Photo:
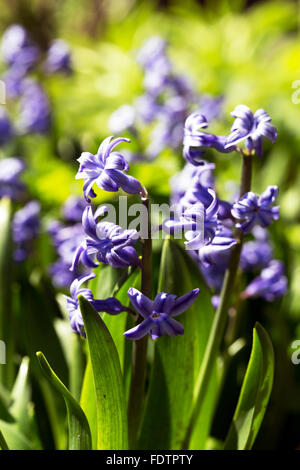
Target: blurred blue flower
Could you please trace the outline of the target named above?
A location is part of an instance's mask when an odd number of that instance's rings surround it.
[[[84,324],[79,306],[78,296],[81,295],[86,298],[97,311],[107,313],[111,315],[115,315],[128,310],[128,308],[123,306],[118,300],[112,297],[104,300],[95,300],[90,289],[81,287],[82,284],[95,277],[95,273],[85,275],[73,281],[70,288],[71,297],[65,296],[67,304],[67,309],[69,313],[69,318],[72,330],[85,338]]]
[[[150,123],[154,121],[157,116],[162,112],[163,105],[157,101],[155,97],[148,93],[144,93],[144,94],[140,96],[135,100],[134,105],[138,118],[139,117],[146,123]]]
[[[268,186],[266,190],[259,196],[251,192],[246,193],[240,200],[233,205],[232,212],[234,218],[243,221],[235,225],[242,230],[246,234],[250,232],[256,224],[258,224],[263,227],[269,226],[273,221],[279,219],[279,206],[272,206],[276,199],[278,194],[278,186]]]
[[[57,39],[52,42],[48,50],[46,60],[44,65],[46,72],[53,74],[56,73],[63,73],[68,74],[72,73],[72,66],[71,53],[70,48],[66,41],[61,39]]]
[[[57,287],[68,287],[75,278],[86,273],[87,269],[81,265],[76,267],[76,268],[72,273],[70,270],[74,255],[78,247],[84,239],[84,231],[81,223],[77,223],[68,226],[58,221],[51,221],[48,225],[47,230],[51,237],[51,240],[58,256],[58,260],[49,267],[49,273],[52,279],[53,284]]]
[[[198,257],[199,266],[202,274],[204,278],[207,285],[216,292],[220,292],[222,288],[225,272],[227,268],[226,264],[219,265],[221,264],[206,264],[208,263],[203,264],[199,261]]]
[[[23,161],[19,158],[15,157],[11,157],[0,160],[0,198],[4,197],[8,197],[13,200],[20,200],[24,195],[26,191],[26,187],[19,179],[21,174],[24,170],[25,166]]]
[[[153,158],[163,151],[164,147],[169,147],[175,149],[179,147],[182,141],[183,135],[183,124],[188,113],[188,104],[184,98],[178,95],[179,96],[174,96],[165,101],[157,116],[158,120],[151,133],[151,142],[146,151],[147,156]]]
[[[40,52],[38,48],[30,39],[27,32],[23,26],[17,24],[13,24],[3,33],[1,48],[2,55],[6,63],[11,66],[16,67],[25,75],[32,66],[39,60]]]
[[[84,211],[82,221],[84,231],[86,235],[84,240],[78,247],[74,256],[71,270],[74,270],[80,261],[86,266],[90,268],[98,266],[99,262],[110,265],[116,268],[121,268],[132,265],[139,265],[140,261],[137,253],[134,247],[139,237],[136,230],[125,230],[111,222],[96,222],[97,218],[107,212],[107,207],[100,206],[94,215],[92,209],[89,205]]]
[[[70,271],[70,263],[66,263],[63,258],[59,258],[53,263],[49,266],[48,271],[52,282],[55,287],[60,289],[69,287],[73,281],[77,278],[82,274],[82,270],[77,269],[73,272]]]
[[[160,60],[160,58],[166,54],[167,44],[165,40],[158,36],[152,36],[145,41],[142,46],[138,52],[137,57],[137,61],[144,69],[151,68],[156,61]]]
[[[246,148],[250,151],[254,150],[260,158],[262,154],[263,136],[274,143],[277,137],[277,130],[274,126],[270,124],[271,119],[264,109],[259,109],[253,114],[250,109],[250,108],[245,105],[237,105],[231,115],[236,118],[231,128],[231,132],[226,141],[225,149],[228,148],[241,142],[246,140]]]
[[[14,99],[20,96],[22,92],[23,87],[24,75],[24,71],[21,69],[17,67],[12,67],[6,71],[2,78],[5,84],[5,89],[7,97]]]
[[[13,136],[14,133],[12,124],[10,120],[4,107],[0,106],[0,146],[2,146],[9,142]]]
[[[216,97],[208,95],[202,95],[200,99],[200,101],[198,109],[198,113],[204,116],[208,122],[220,116],[224,102],[224,97],[222,96]]]
[[[20,129],[22,133],[45,133],[50,130],[51,120],[51,113],[50,104],[47,96],[39,84],[33,80],[27,78],[22,87],[22,94],[20,102],[20,115],[18,123]]]
[[[182,335],[184,332],[184,327],[173,318],[187,310],[195,301],[200,291],[199,289],[195,289],[179,298],[175,295],[169,294],[162,292],[157,295],[153,301],[134,288],[129,288],[128,295],[131,303],[135,309],[144,319],[141,323],[124,333],[127,338],[133,340],[137,340],[149,334],[153,340],[165,334],[171,336]]]
[[[133,130],[136,116],[136,113],[133,105],[125,104],[121,106],[116,110],[112,113],[109,119],[108,126],[110,130],[113,134],[119,134],[127,130]]]
[[[14,252],[14,259],[19,262],[23,261],[27,258],[30,253],[34,239],[39,235],[40,229],[40,222],[39,218],[41,206],[37,201],[32,201],[28,203],[24,207],[15,213],[12,224],[13,235],[13,239],[16,245],[16,248]]]
[[[82,219],[83,212],[87,204],[85,200],[83,198],[71,195],[65,202],[63,206],[62,213],[63,216],[67,223],[73,223],[80,222]]]
[[[144,80],[144,84],[146,91],[154,96],[157,96],[161,94],[167,84],[168,78],[171,72],[171,65],[166,54],[167,42],[158,36],[153,36],[146,41],[138,52],[137,61],[143,68],[145,72]]]
[[[265,269],[263,269],[259,276],[258,276],[250,283],[242,294],[242,298],[246,299],[250,297],[261,297],[267,301],[271,302],[275,300],[280,298],[286,294],[287,290],[287,279],[284,273],[284,268],[283,263],[277,260],[272,260],[269,264]]]
[[[265,268],[269,263],[272,259],[273,255],[273,249],[271,244],[269,240],[268,234],[266,230],[258,226],[255,226],[252,232],[256,239],[250,241],[243,244],[240,261],[240,265],[243,271],[251,271]]]
[[[142,187],[139,181],[131,176],[125,174],[129,168],[128,164],[123,156],[117,152],[112,152],[115,146],[122,142],[130,142],[130,140],[122,137],[114,139],[111,135],[105,139],[101,144],[96,155],[87,152],[83,152],[78,160],[80,164],[79,170],[75,179],[84,179],[83,193],[86,200],[90,203],[90,198],[97,197],[92,188],[94,184],[106,191],[115,192],[121,188],[126,192],[130,194],[142,193]]]

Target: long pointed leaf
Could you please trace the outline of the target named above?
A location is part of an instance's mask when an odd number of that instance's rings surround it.
[[[86,417],[79,404],[60,380],[53,371],[42,353],[38,351],[37,358],[41,368],[46,376],[53,385],[63,396],[66,406],[68,414],[69,436],[69,450],[91,450],[91,435],[88,422]]]
[[[274,371],[274,354],[272,344],[266,330],[257,322],[253,331],[253,344],[250,358],[233,419],[225,444],[225,449],[243,450],[247,450],[251,449],[261,425],[271,393],[273,383]]]
[[[14,362],[13,358],[15,337],[14,336],[14,319],[12,315],[11,290],[12,277],[11,275],[12,259],[11,227],[11,201],[4,197],[0,202],[0,340],[5,341],[6,355],[9,359],[5,366],[0,366],[0,382],[9,389],[11,388],[14,378]]]
[[[119,357],[114,343],[108,330],[100,316],[91,305],[84,297],[80,296],[79,301],[80,308],[84,322],[87,338],[95,387],[97,404],[97,448],[100,450],[123,450],[128,448],[128,435],[125,397],[123,380],[121,372]]]
[[[19,429],[23,434],[28,435],[30,431],[31,422],[31,418],[29,414],[29,405],[31,393],[29,382],[29,357],[24,357],[20,366],[18,374],[12,392],[11,397],[13,401],[9,411],[14,418]]]
[[[114,296],[119,299],[121,303],[125,305],[128,300],[127,291],[129,282],[131,286],[136,286],[136,280],[140,273],[130,268],[127,270],[115,269],[110,266],[101,265],[96,270],[97,274],[95,278],[90,281],[89,286],[94,294],[95,298],[103,299],[109,297]],[[80,403],[88,419],[92,435],[93,449],[97,449],[97,410],[95,390],[92,368],[90,362],[90,357],[88,357],[84,377],[81,394]],[[132,346],[130,342],[126,343],[123,333],[126,329],[127,321],[127,315],[123,314],[116,316],[111,316],[104,313],[103,320],[109,330],[117,349],[122,370],[126,369],[124,380],[128,375],[128,363],[127,359],[130,352],[128,349]],[[126,302],[124,293],[126,290]]]
[[[4,437],[0,429],[0,450],[9,450],[8,446]]]
[[[33,450],[32,446],[27,437],[22,433],[18,429],[15,423],[8,423],[0,420],[0,431],[2,434],[7,445],[10,450]],[[5,445],[3,441],[2,444]]]

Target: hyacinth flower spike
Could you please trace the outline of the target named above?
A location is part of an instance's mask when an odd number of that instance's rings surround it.
[[[94,299],[91,289],[81,287],[83,283],[95,278],[96,274],[92,273],[74,280],[71,285],[70,290],[71,297],[65,296],[67,303],[67,309],[69,313],[69,318],[72,330],[77,333],[85,337],[84,325],[79,306],[78,296],[81,295],[87,299],[98,312],[104,312],[112,315],[116,315],[122,312],[131,311],[127,307],[123,306],[118,300],[113,297],[103,300]]]
[[[264,228],[272,224],[273,220],[279,220],[279,206],[272,206],[276,200],[278,193],[278,186],[268,186],[266,190],[259,196],[252,192],[246,193],[238,202],[234,204],[231,212],[234,217],[242,222],[237,223],[237,228],[239,228],[246,234],[250,232],[254,227],[257,224]]]
[[[195,301],[200,291],[198,288],[191,291],[183,296],[179,297],[175,295],[162,292],[157,295],[153,301],[151,300],[135,288],[129,288],[128,295],[131,303],[135,309],[144,319],[141,323],[124,333],[127,339],[137,340],[149,334],[153,340],[165,334],[171,336],[183,335],[184,331],[184,327],[173,318],[187,310]]]
[[[133,246],[138,241],[139,237],[136,230],[125,230],[111,222],[96,222],[97,218],[108,211],[107,206],[100,206],[94,215],[91,206],[87,206],[83,212],[82,221],[84,231],[86,235],[83,241],[76,250],[70,270],[73,272],[80,261],[86,266],[90,268],[97,267],[100,262],[111,265],[112,267],[121,268],[132,265],[137,266],[141,264],[137,253]]]
[[[231,132],[226,141],[225,147],[226,149],[243,141],[246,141],[246,148],[250,151],[255,151],[258,156],[262,157],[262,152],[263,136],[274,143],[277,137],[277,130],[271,123],[270,125],[271,119],[264,109],[259,109],[253,114],[249,107],[245,105],[237,105],[231,115],[236,118],[231,128]]]
[[[252,297],[262,297],[267,301],[272,302],[277,299],[281,298],[287,291],[287,284],[288,284],[286,276],[284,274],[284,268],[283,263],[277,260],[272,260],[266,268],[261,271],[260,275],[255,278],[247,287],[241,295],[242,298],[245,299]]]
[[[87,152],[83,152],[78,160],[80,164],[79,170],[75,179],[84,179],[83,193],[87,202],[90,202],[90,198],[96,197],[96,193],[92,189],[94,182],[100,188],[106,191],[113,192],[117,192],[121,188],[126,192],[130,194],[138,194],[143,192],[143,188],[138,180],[126,174],[129,168],[128,164],[124,157],[119,152],[111,152],[115,147],[122,142],[130,142],[130,140],[122,137],[114,139],[111,135],[105,139],[101,144],[96,155]]]
[[[226,142],[226,136],[219,136],[203,132],[198,129],[205,129],[209,126],[205,116],[198,112],[194,112],[185,120],[183,147],[183,156],[188,162],[196,166],[202,165],[206,164],[202,157],[206,148],[213,148],[222,153],[230,152],[237,149],[235,145],[229,145],[225,146]]]
[[[195,203],[182,210],[182,213],[178,219],[168,219],[163,222],[162,229],[167,233],[175,233],[179,230],[184,230],[187,241],[185,243],[188,250],[198,250],[206,243],[210,243],[216,233],[218,222],[217,218],[218,208],[218,200],[215,191],[209,187],[206,191],[210,196],[211,200],[210,205],[205,209],[203,204],[201,202]]]

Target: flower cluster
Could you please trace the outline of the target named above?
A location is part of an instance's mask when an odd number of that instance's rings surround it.
[[[85,235],[84,239],[75,252],[71,269],[73,271],[77,266],[80,260],[86,266],[90,268],[97,267],[100,263],[108,264],[115,268],[123,268],[127,266],[138,266],[140,263],[138,255],[133,245],[138,241],[138,234],[136,230],[125,230],[111,222],[101,222],[97,223],[97,218],[105,213],[106,207],[101,205],[93,215],[91,206],[87,206],[83,213],[82,222]]]
[[[96,197],[96,193],[91,189],[96,182],[98,187],[110,192],[117,192],[121,188],[126,192],[130,194],[137,194],[142,192],[142,187],[139,181],[132,177],[126,174],[129,168],[127,161],[120,153],[112,152],[115,146],[122,142],[129,142],[129,139],[121,138],[114,139],[108,136],[101,144],[96,155],[87,152],[83,152],[78,160],[80,164],[79,170],[75,179],[84,179],[83,193],[87,202],[90,202],[90,198]]]
[[[148,334],[150,335],[152,339],[156,339],[164,334],[171,336],[182,335],[184,332],[184,327],[173,318],[187,310],[195,301],[200,291],[199,289],[195,289],[183,296],[178,298],[174,295],[161,292],[155,297],[154,301],[151,300],[136,289],[130,287],[128,294],[131,303],[135,309],[144,319],[141,323],[126,332],[125,335],[128,339],[132,339],[137,340]]]
[[[69,287],[72,282],[78,277],[90,271],[82,265],[78,265],[72,273],[69,268],[72,263],[75,251],[84,239],[84,233],[81,221],[83,212],[86,206],[86,201],[82,198],[71,196],[66,201],[62,210],[62,215],[63,221],[53,220],[48,224],[48,232],[50,236],[58,258],[54,263],[50,265],[49,272],[53,283],[56,287],[65,288]]]
[[[266,228],[279,218],[279,206],[274,205],[278,195],[278,187],[269,185],[261,195],[241,189],[242,197],[227,201],[219,197],[214,176],[215,165],[204,160],[206,150],[210,149],[225,154],[235,151],[250,159],[256,154],[261,157],[264,137],[274,143],[277,136],[276,128],[270,123],[272,118],[261,108],[254,113],[245,105],[238,105],[231,114],[235,119],[228,135],[216,135],[206,131],[210,121],[220,113],[223,98],[199,97],[185,78],[175,73],[167,55],[167,43],[158,37],[153,37],[147,41],[139,52],[137,59],[144,72],[145,93],[132,105],[124,105],[111,115],[109,125],[112,131],[118,133],[129,131],[137,140],[139,136],[138,122],[152,124],[151,143],[146,150],[146,156],[155,157],[167,146],[177,149],[183,141],[183,155],[187,163],[181,172],[171,179],[172,192],[171,202],[176,205],[176,213],[161,223],[159,229],[172,235],[184,232],[185,245],[193,259],[197,262],[207,284],[212,289],[212,303],[217,308],[225,273],[230,264],[233,251],[238,255],[236,264],[241,270],[258,274],[242,294],[242,298],[259,296],[268,301],[272,301],[283,296],[287,288],[287,282],[281,262],[273,259],[273,248]],[[120,269],[132,266],[143,269],[144,256],[139,256],[139,245],[141,240],[137,231],[125,229],[108,220],[106,216],[108,209],[104,205],[94,209],[90,201],[96,197],[96,187],[109,192],[116,192],[121,189],[129,194],[137,194],[144,202],[148,193],[138,180],[128,174],[129,166],[122,150],[115,151],[117,145],[130,142],[129,138],[109,136],[102,142],[96,154],[83,152],[78,160],[80,165],[76,178],[84,180],[83,190],[86,206],[78,211],[76,206],[70,210],[75,214],[74,228],[82,214],[81,230],[76,249],[72,249],[73,258],[70,270],[75,277],[71,286],[71,297],[66,298],[72,327],[77,333],[84,334],[84,326],[78,306],[78,294],[84,295],[98,311],[104,311],[112,315],[127,310],[112,299],[94,300],[91,290],[80,288],[82,283],[92,278],[93,273],[78,277],[79,265],[91,270],[101,263]],[[128,339],[137,340],[149,334],[153,340],[163,335],[175,336],[184,333],[183,326],[174,319],[194,303],[199,293],[197,288],[178,298],[175,294],[159,292],[153,300],[131,286],[128,292],[129,300],[139,316],[136,326],[124,333]],[[235,249],[238,243],[243,245],[241,252]],[[58,241],[58,234],[62,230],[59,226],[55,235]],[[193,105],[197,105],[197,111],[192,112]],[[244,141],[245,149],[238,146]],[[58,251],[62,246],[57,241]]]
[[[15,213],[12,224],[13,235],[13,239],[15,243],[16,247],[14,254],[14,259],[19,262],[21,262],[25,260],[31,252],[33,243],[39,234],[40,230],[40,223],[39,216],[41,207],[37,201],[31,201],[22,208]]]
[[[282,296],[286,292],[287,284],[280,261],[273,260],[272,246],[265,228],[279,218],[279,206],[274,205],[278,195],[278,187],[269,185],[261,196],[249,191],[238,200],[230,201],[219,200],[216,193],[213,172],[215,165],[204,160],[206,149],[212,148],[221,153],[231,152],[237,150],[245,154],[256,152],[261,157],[263,136],[274,142],[277,135],[276,128],[270,124],[271,119],[264,110],[258,110],[253,114],[246,105],[238,105],[232,114],[235,119],[229,136],[218,136],[203,131],[208,125],[206,117],[198,112],[193,113],[186,119],[183,142],[183,155],[187,161],[183,171],[171,179],[172,192],[171,201],[179,206],[179,216],[164,221],[161,228],[170,233],[179,228],[186,230],[185,236],[188,240],[186,244],[192,257],[196,260],[209,287],[217,294],[221,291],[225,272],[228,266],[232,250],[236,244],[234,228],[240,229],[244,234],[251,234],[255,239],[244,242],[239,267],[245,271],[257,271],[263,269],[261,273],[245,291],[244,297],[260,296],[269,301]],[[242,150],[236,146],[245,139],[246,149]],[[212,299],[215,306],[219,303],[216,294]],[[266,278],[270,280],[268,284],[261,281]],[[274,292],[270,285],[274,280]]]
[[[236,118],[232,126],[230,136],[219,136],[201,131],[208,127],[207,118],[202,113],[196,112],[190,115],[185,122],[183,155],[187,161],[195,165],[199,165],[203,164],[203,156],[206,148],[212,148],[222,153],[227,153],[238,149],[237,145],[244,141],[248,153],[255,152],[258,156],[262,156],[263,140],[264,137],[274,143],[277,137],[277,131],[275,127],[270,124],[271,119],[264,109],[259,109],[253,114],[251,110],[245,105],[238,105],[231,114]]]
[[[29,77],[31,73],[37,70],[41,62],[41,71],[50,74],[61,72],[67,74],[72,73],[72,64],[70,51],[69,47],[65,41],[58,39],[53,41],[45,55],[38,46],[31,39],[28,33],[22,25],[14,24],[7,29],[3,35],[1,46],[2,56],[7,67],[6,71],[2,77],[6,87],[6,96],[12,99],[19,98],[20,116],[19,121],[13,126],[7,114],[1,111],[0,116],[0,145],[4,144],[10,140],[14,133],[45,133],[50,129],[51,123],[51,110],[49,101],[47,96],[41,85],[36,78]]]
[[[287,279],[284,273],[284,268],[283,263],[277,260],[271,260],[267,267],[262,270],[259,276],[258,276],[248,285],[246,289],[242,294],[242,298],[257,297],[261,297],[270,302],[280,298],[286,293],[287,289]]]
[[[112,114],[109,120],[109,127],[112,132],[118,134],[128,130],[136,140],[142,140],[143,131],[145,126],[151,126],[150,137],[150,142],[143,154],[149,159],[153,159],[166,147],[178,150],[181,146],[183,135],[184,121],[195,106],[209,122],[220,114],[224,98],[205,95],[199,95],[194,89],[188,78],[176,72],[168,57],[168,45],[166,41],[155,35],[146,41],[137,55],[137,61],[144,73],[144,94],[138,97],[133,104],[123,105]],[[137,153],[134,158],[141,158],[141,154]]]
[[[275,186],[268,186],[266,190],[259,196],[251,192],[246,193],[239,201],[234,204],[231,212],[235,218],[242,221],[237,224],[237,227],[241,229],[245,233],[249,233],[257,223],[258,224],[263,227],[269,226],[273,220],[279,220],[279,206],[272,206],[276,199],[278,194],[278,188]]]
[[[23,172],[25,168],[24,162],[20,158],[14,157],[10,157],[0,161],[0,198],[4,197],[8,197],[13,200],[20,201],[23,197],[26,191],[25,185],[21,182],[20,177]]]
[[[80,166],[76,178],[84,178],[83,192],[87,205],[83,210],[82,217],[82,225],[83,235],[81,240],[73,254],[72,266],[70,270],[75,277],[71,285],[71,297],[67,297],[67,304],[72,330],[84,336],[84,327],[82,317],[78,305],[78,295],[80,294],[87,298],[97,311],[105,312],[112,315],[129,310],[115,299],[95,300],[90,289],[79,288],[82,284],[92,278],[93,274],[78,277],[77,272],[80,263],[89,269],[95,268],[101,263],[120,269],[130,266],[142,267],[142,262],[135,247],[140,238],[136,230],[124,229],[112,222],[100,218],[108,212],[107,206],[99,206],[94,212],[90,203],[92,198],[97,197],[92,185],[96,184],[99,188],[112,192],[117,192],[120,188],[129,194],[138,194],[143,199],[147,194],[138,180],[127,174],[129,167],[123,155],[114,151],[115,146],[122,142],[128,142],[128,139],[122,138],[115,139],[108,137],[102,142],[96,155],[84,151],[79,159]],[[149,333],[153,340],[164,334],[172,336],[183,334],[184,328],[172,317],[185,311],[196,299],[200,289],[194,290],[182,297],[178,298],[173,294],[159,293],[153,302],[134,288],[130,288],[128,292],[129,298],[136,311],[146,319],[133,329],[125,333],[126,338],[137,340]],[[59,243],[59,238],[65,228],[61,228],[60,223],[51,226],[52,236],[56,242],[58,251],[64,252],[65,246]],[[69,207],[71,214],[79,216],[81,211],[74,200],[65,205],[64,212],[69,214]],[[210,207],[215,206],[213,201]]]
[[[95,300],[92,293],[90,289],[81,287],[83,283],[84,283],[95,277],[95,274],[89,274],[74,280],[71,285],[70,290],[71,297],[66,296],[67,307],[69,314],[69,318],[72,330],[77,333],[85,337],[84,325],[81,313],[79,307],[78,296],[81,295],[87,299],[98,312],[103,312],[107,313],[111,315],[115,315],[125,311],[129,311],[128,307],[123,306],[118,300],[112,297],[105,300]]]

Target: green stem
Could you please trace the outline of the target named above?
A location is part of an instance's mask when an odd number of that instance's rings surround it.
[[[199,415],[210,380],[211,372],[218,356],[224,335],[228,317],[228,310],[230,305],[240,258],[243,240],[243,234],[239,230],[236,235],[237,242],[233,249],[228,267],[226,271],[220,298],[220,303],[215,315],[198,378],[197,380],[194,394],[195,400],[190,420],[182,446],[183,449],[188,449],[191,436],[193,430]],[[250,190],[251,186],[252,168],[252,155],[248,154],[242,153],[243,160],[242,167],[242,172],[240,197]]]
[[[129,443],[131,449],[135,449],[139,433],[141,422],[144,400],[147,354],[148,334],[146,336],[134,342],[133,346],[132,369],[128,409]],[[141,290],[143,294],[152,299],[152,251],[151,228],[149,218],[149,199],[147,194],[141,199],[147,210],[148,216],[148,238],[142,240],[142,257],[141,280]],[[141,323],[144,319],[140,316],[139,316],[136,324]]]

